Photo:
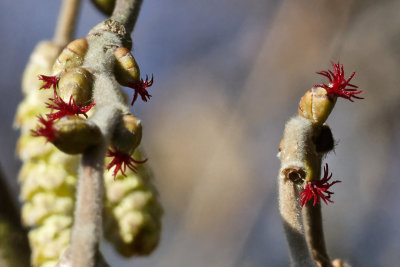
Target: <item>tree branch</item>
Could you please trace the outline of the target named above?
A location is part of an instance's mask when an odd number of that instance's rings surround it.
[[[101,233],[103,186],[103,176],[105,152],[120,116],[129,112],[129,108],[126,104],[114,75],[113,71],[116,60],[114,54],[115,48],[126,45],[130,43],[130,35],[138,15],[142,0],[118,0],[113,14],[110,19],[103,22],[93,28],[87,36],[89,47],[82,67],[90,70],[94,77],[93,97],[96,104],[96,111],[89,121],[97,125],[101,131],[103,137],[100,143],[84,152],[82,156],[77,194],[77,201],[75,209],[75,219],[71,237],[70,258],[73,267],[90,267],[97,266],[96,255]]]
[[[79,10],[81,0],[63,0],[58,19],[56,28],[54,34],[53,38],[53,42],[61,48],[65,47],[71,40],[74,34],[77,17]]]
[[[312,257],[318,267],[332,267],[332,265],[327,252],[326,249],[323,230],[321,207],[320,203],[318,203],[314,206],[312,206],[312,203],[308,203],[307,205],[303,207],[302,212],[303,219],[305,231],[306,240]]]
[[[142,0],[138,0],[134,1],[130,0],[120,0],[118,1],[117,1],[113,12],[111,18],[112,19],[119,22],[125,27],[126,31],[130,33],[132,32],[139,14],[140,8],[141,8]]]

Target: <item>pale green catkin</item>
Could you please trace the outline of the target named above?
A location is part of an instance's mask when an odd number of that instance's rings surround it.
[[[145,164],[139,165],[137,174],[128,169],[125,178],[121,173],[114,179],[111,172],[105,172],[105,199],[106,197],[104,230],[106,238],[113,243],[117,250],[124,256],[141,255],[146,255],[151,253],[157,246],[160,238],[162,209],[157,197],[157,193],[151,182],[151,175]],[[140,153],[137,148],[134,158],[141,159]]]
[[[45,108],[45,103],[52,94],[52,89],[46,90],[39,90],[42,82],[38,80],[38,74],[49,75],[53,64],[58,55],[59,49],[50,42],[41,42],[37,46],[31,56],[23,76],[23,92],[25,97],[18,107],[15,124],[21,131],[21,136],[18,142],[17,153],[23,163],[19,176],[21,187],[20,199],[24,202],[22,208],[22,221],[24,225],[30,228],[28,239],[32,250],[31,261],[32,266],[49,267],[55,266],[60,256],[68,246],[73,218],[72,216],[74,204],[75,186],[77,179],[77,171],[78,157],[65,154],[57,149],[51,143],[46,143],[45,139],[31,136],[30,130],[35,128],[37,121],[37,115],[50,112]]]

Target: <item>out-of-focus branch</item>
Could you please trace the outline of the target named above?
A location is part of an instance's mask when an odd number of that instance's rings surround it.
[[[24,267],[29,266],[30,251],[28,242],[26,232],[22,227],[19,217],[19,213],[12,200],[12,198],[7,188],[2,171],[0,170],[0,266],[17,267]]]
[[[56,28],[54,34],[53,39],[53,43],[54,43],[61,48],[65,47],[71,40],[74,34],[77,19],[81,0],[63,0],[58,19]]]

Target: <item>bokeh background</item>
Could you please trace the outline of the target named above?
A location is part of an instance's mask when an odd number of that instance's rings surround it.
[[[134,32],[134,53],[143,73],[154,73],[155,83],[151,90],[153,96],[149,102],[135,104],[134,112],[141,118],[144,126],[143,145],[148,154],[165,211],[161,245],[149,258],[122,259],[105,241],[101,247],[111,266],[170,267],[233,267],[289,266],[288,251],[278,211],[276,178],[279,168],[279,161],[276,156],[285,121],[297,112],[298,101],[306,90],[323,80],[314,71],[330,68],[330,61],[340,61],[348,72],[357,71],[354,81],[363,90],[365,99],[351,103],[340,98],[328,122],[338,143],[334,150],[326,159],[336,179],[343,181],[335,186],[334,204],[323,208],[327,245],[330,257],[346,259],[355,266],[397,266],[400,261],[400,182],[399,175],[400,137],[400,15],[400,2],[395,0],[335,0],[278,1],[274,0],[213,0],[199,1],[167,0],[145,1]],[[1,0],[0,5],[0,65],[0,117],[0,162],[16,201],[18,197],[17,175],[20,164],[14,152],[19,133],[12,128],[14,114],[21,99],[20,78],[31,51],[40,40],[51,39],[61,1],[47,0]],[[81,38],[96,24],[105,18],[87,0],[83,0],[76,36]]]

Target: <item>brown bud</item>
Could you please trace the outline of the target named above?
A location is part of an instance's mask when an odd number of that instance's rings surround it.
[[[122,118],[120,122],[118,123],[114,133],[111,141],[113,146],[119,150],[131,154],[141,142],[142,134],[142,126],[140,120],[134,116],[130,114],[125,114]]]
[[[88,49],[88,44],[86,39],[82,38],[81,39],[77,39],[68,44],[61,53],[57,59],[53,66],[53,73],[58,74],[65,70],[69,68],[77,67],[82,65],[86,54]]]
[[[106,15],[109,16],[111,15],[115,5],[115,0],[91,0],[94,5],[102,12]]]
[[[101,133],[98,127],[86,120],[79,117],[73,116],[68,116],[54,122],[53,127],[55,134],[55,138],[51,141],[57,148],[66,153],[71,154],[76,154],[84,152],[87,148],[96,144],[101,141]]]
[[[320,87],[316,87],[318,88],[313,88],[307,91],[305,95],[301,98],[298,109],[298,114],[303,117],[310,120],[314,123],[323,124],[326,120],[330,114],[336,102],[336,98],[334,99],[329,98],[325,89]]]
[[[71,95],[74,99],[78,105],[88,105],[91,101],[92,95],[93,79],[91,73],[85,69],[80,67],[69,69],[64,73],[63,73],[58,83],[59,87],[59,95],[65,102],[69,102]]]
[[[116,78],[119,83],[123,85],[126,85],[130,83],[140,81],[140,70],[138,65],[134,58],[130,52],[130,50],[124,47],[119,47],[114,50],[114,55],[117,61],[114,69]]]

